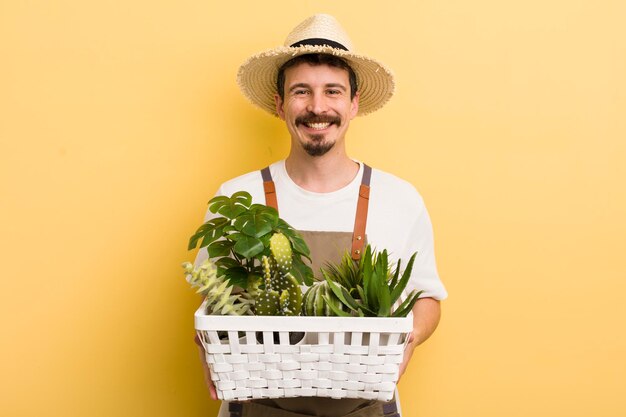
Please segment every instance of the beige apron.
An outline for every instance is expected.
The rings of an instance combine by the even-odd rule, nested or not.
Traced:
[[[395,399],[388,403],[361,399],[336,399],[320,397],[298,397],[294,398],[263,399],[240,403],[234,402],[229,404],[230,417],[297,417],[312,416],[335,417],[398,417]],[[371,168],[364,164],[364,172],[360,188],[353,232],[338,232],[300,231],[311,252],[312,265],[313,271],[317,271],[328,262],[339,263],[346,250],[351,247],[352,259],[359,260],[366,241],[365,230],[367,217],[371,172]],[[264,182],[265,197],[267,205],[278,209],[275,188],[268,167],[261,171]]]

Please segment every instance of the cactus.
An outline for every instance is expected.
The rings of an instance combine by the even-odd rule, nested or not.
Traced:
[[[271,256],[263,256],[262,261],[264,289],[258,291],[255,304],[255,314],[260,315],[273,315],[294,316],[299,314],[302,306],[302,291],[296,278],[291,274],[292,262],[292,250],[290,241],[281,233],[275,233],[270,239],[270,250]]]
[[[213,262],[206,260],[196,269],[189,261],[182,264],[189,283],[194,287],[198,288],[197,292],[203,295],[206,300],[206,314],[213,315],[240,315],[249,314],[252,301],[241,297],[239,294],[231,294],[233,287],[222,277],[217,277],[217,269]]]
[[[311,287],[306,292],[303,299],[302,310],[302,314],[306,316],[336,316],[337,314],[330,306],[331,302],[337,310],[346,311],[342,303],[334,294],[326,281],[318,281]]]

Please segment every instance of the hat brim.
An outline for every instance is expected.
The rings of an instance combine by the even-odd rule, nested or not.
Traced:
[[[279,68],[286,62],[299,55],[320,53],[335,55],[345,60],[356,73],[359,92],[359,109],[357,115],[362,116],[375,111],[384,106],[394,93],[395,85],[393,72],[381,63],[371,58],[327,46],[315,46],[307,45],[296,47],[287,47],[283,46],[255,54],[240,66],[237,77],[237,82],[242,92],[252,103],[278,117],[276,110],[274,96],[277,92],[276,84]]]

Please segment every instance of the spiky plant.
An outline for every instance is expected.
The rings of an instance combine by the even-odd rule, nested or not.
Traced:
[[[329,307],[336,315],[343,316],[406,317],[423,291],[412,291],[404,301],[394,310],[393,307],[399,299],[408,283],[417,253],[412,255],[403,273],[401,275],[401,259],[394,268],[389,262],[387,251],[377,253],[368,245],[357,266],[331,267],[322,271],[326,282],[333,294],[342,304],[347,312],[336,307],[336,302],[328,296],[322,296]],[[356,282],[355,288],[347,288],[343,285],[349,282]],[[354,271],[358,271],[358,276],[354,276]],[[336,272],[340,272],[339,277]]]
[[[205,260],[201,265],[196,268],[189,261],[182,264],[189,282],[192,287],[198,288],[196,292],[204,296],[206,300],[206,314],[211,315],[241,315],[250,314],[251,310],[252,301],[243,297],[239,294],[232,294],[233,286],[223,277],[217,276],[217,268],[214,263],[209,260]]]
[[[270,239],[270,256],[263,256],[262,260],[264,288],[259,290],[255,302],[254,310],[256,315],[275,315],[294,316],[300,314],[302,303],[302,291],[296,278],[291,274],[292,262],[292,247],[290,241],[286,236],[279,232],[274,234]]]
[[[322,268],[322,283],[327,278],[349,290],[352,295],[358,297],[357,286],[362,285],[363,273],[363,263],[352,259],[350,252],[346,251],[338,264],[330,263],[326,263],[324,268]]]
[[[303,315],[312,316],[336,316],[337,314],[330,306],[331,303],[338,309],[345,311],[346,309],[339,298],[335,296],[326,281],[328,279],[336,283],[347,290],[353,297],[358,299],[359,296],[357,288],[361,284],[362,278],[361,263],[354,261],[351,257],[350,253],[346,251],[338,264],[330,263],[326,263],[325,267],[321,270],[322,274],[321,281],[316,281],[306,292],[303,299]]]

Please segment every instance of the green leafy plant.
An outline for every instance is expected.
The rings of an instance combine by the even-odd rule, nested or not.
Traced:
[[[405,317],[412,309],[422,292],[412,291],[408,296],[397,308],[393,309],[408,283],[417,253],[413,254],[403,272],[401,274],[401,259],[394,268],[389,262],[387,251],[377,253],[368,245],[360,260],[356,262],[345,256],[339,266],[329,265],[322,271],[325,281],[335,297],[340,300],[346,311],[336,307],[336,302],[327,295],[322,296],[329,308],[338,316],[397,317]]]
[[[251,313],[252,300],[248,299],[242,294],[232,294],[233,287],[222,277],[217,277],[217,267],[209,260],[205,260],[201,265],[195,268],[189,261],[182,264],[185,272],[192,287],[198,288],[197,292],[204,296],[206,301],[206,314],[213,315],[243,315]]]
[[[290,274],[300,283],[311,285],[313,281],[313,272],[305,260],[310,261],[310,251],[301,236],[287,223],[279,217],[276,209],[260,204],[252,204],[252,196],[244,191],[235,193],[231,197],[219,196],[209,200],[209,210],[218,216],[204,223],[190,239],[188,249],[195,249],[198,245],[202,248],[206,247],[210,259],[214,261],[217,268],[217,275],[226,279],[232,284],[248,290],[254,296],[263,284],[263,257],[271,257],[270,241],[273,235],[280,233],[286,237],[292,249],[292,260]]]

